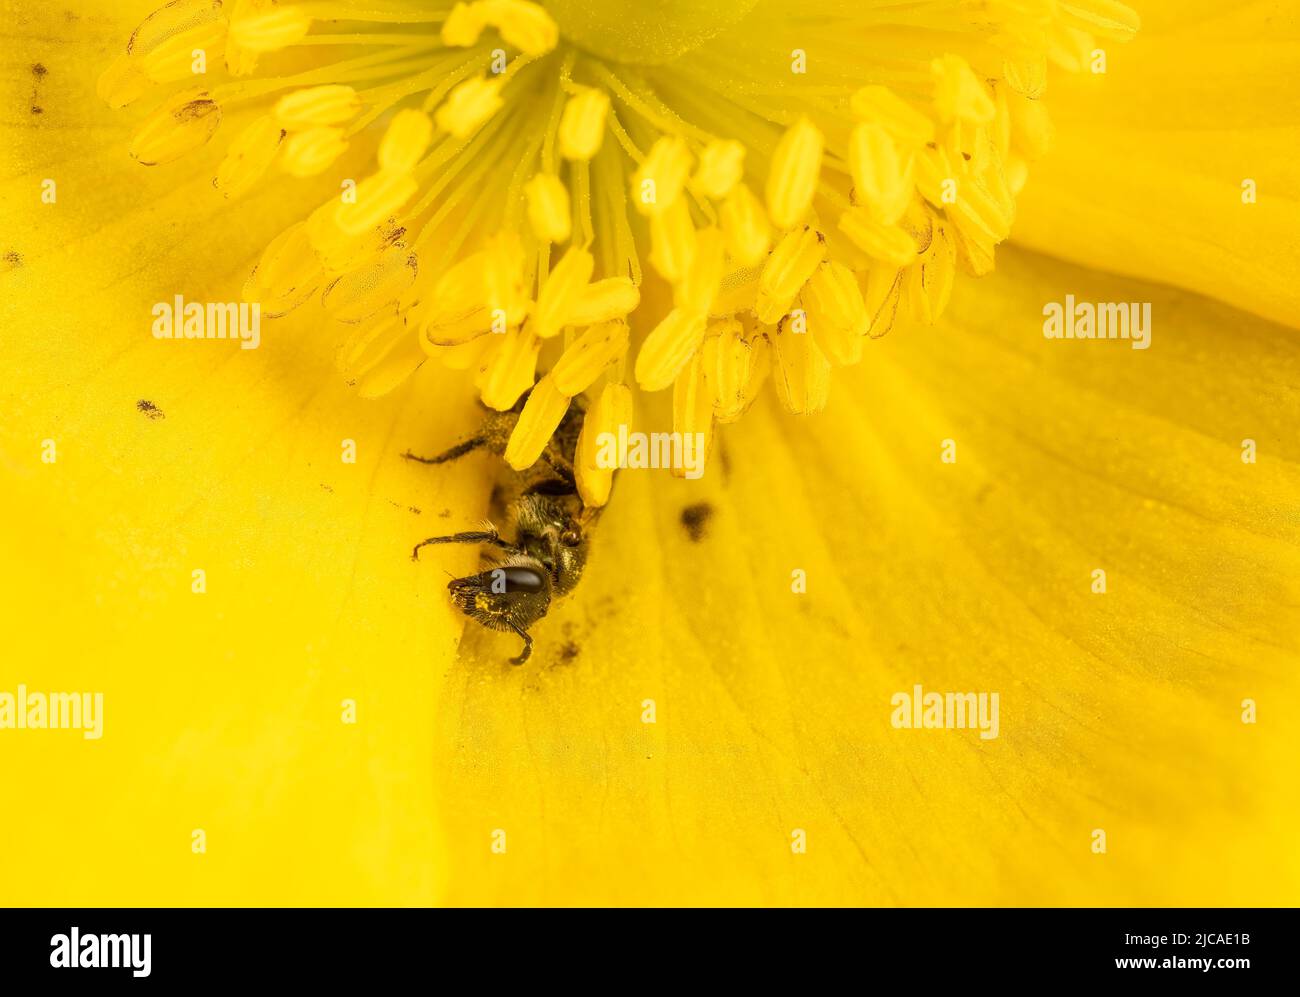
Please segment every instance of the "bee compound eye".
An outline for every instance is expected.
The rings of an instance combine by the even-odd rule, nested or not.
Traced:
[[[498,578],[503,579],[506,591],[529,592],[540,592],[545,587],[545,582],[540,572],[531,568],[519,566],[512,566],[493,570],[494,581]]]
[[[581,535],[577,529],[570,528],[565,530],[561,533],[559,538],[561,544],[567,547],[577,547],[581,542]]]

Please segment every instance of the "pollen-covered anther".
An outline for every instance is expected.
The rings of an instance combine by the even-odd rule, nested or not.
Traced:
[[[490,257],[489,251],[480,251],[460,260],[439,276],[430,290],[421,289],[420,300],[408,311],[407,324],[416,328],[427,346],[439,347],[454,346],[491,333],[492,320],[488,303],[487,286]]]
[[[975,124],[986,124],[994,120],[996,109],[987,86],[975,74],[967,62],[958,55],[948,54],[932,60],[931,66],[935,87],[935,107],[941,121],[946,123],[957,120]]]
[[[312,127],[341,125],[353,119],[360,111],[362,106],[360,97],[352,87],[339,84],[330,84],[303,89],[287,94],[278,100],[273,113],[284,128],[291,130],[304,130]]]
[[[417,192],[418,184],[409,174],[382,171],[361,181],[355,189],[355,203],[339,203],[335,217],[338,228],[347,235],[358,235],[372,229],[401,208]]]
[[[1115,0],[1061,0],[1059,8],[1067,23],[1082,30],[1119,41],[1128,41],[1141,27],[1141,17],[1128,6]]]
[[[523,0],[481,0],[473,5],[479,9],[486,23],[496,28],[503,39],[526,55],[536,57],[546,54],[555,48],[559,39],[558,26],[549,13],[539,4]]]
[[[357,232],[345,232],[338,224],[339,198],[332,197],[311,213],[307,221],[307,231],[311,246],[327,273],[338,274],[350,272],[395,243],[404,230],[393,224],[392,217],[387,217],[380,223]]]
[[[558,132],[559,155],[568,160],[587,161],[594,157],[602,145],[606,122],[610,104],[609,96],[602,90],[589,88],[569,98],[562,112]]]
[[[340,344],[335,363],[348,383],[354,385],[360,398],[374,398],[384,395],[404,381],[425,358],[419,346],[396,313],[387,313],[359,326]]]
[[[716,200],[724,199],[742,178],[744,170],[745,148],[740,142],[733,140],[714,140],[707,145],[700,154],[698,167],[692,182],[700,194]]]
[[[754,352],[739,319],[729,318],[709,324],[701,353],[706,383],[709,387],[715,419],[720,422],[732,422],[739,418],[747,406],[746,387],[749,382]]]
[[[633,176],[631,198],[638,212],[653,217],[675,205],[690,174],[692,157],[685,140],[678,136],[664,136],[656,141]]]
[[[222,115],[219,104],[204,90],[189,90],[174,95],[165,102],[139,126],[130,143],[130,155],[144,165],[158,165],[175,161],[207,143],[218,128]]]
[[[367,321],[380,312],[397,313],[397,303],[417,279],[419,259],[407,247],[393,246],[354,270],[334,278],[326,287],[322,295],[322,305],[333,318],[341,322],[353,324]],[[414,335],[411,344],[416,345]]]
[[[809,226],[804,226],[788,233],[771,253],[761,273],[755,312],[762,323],[774,324],[787,314],[798,293],[825,257],[826,249],[825,242],[821,235]]]
[[[602,372],[625,354],[628,346],[629,332],[626,322],[616,319],[591,326],[566,349],[550,372],[558,391],[570,397],[576,396],[591,386]]]
[[[433,123],[425,113],[412,107],[399,111],[393,118],[379,146],[378,161],[381,169],[405,173],[412,171],[425,153],[433,134]]]
[[[243,290],[243,301],[260,303],[265,317],[274,317],[288,313],[313,294],[325,278],[325,272],[309,240],[307,222],[299,222],[284,231],[267,246]]]
[[[857,278],[848,267],[836,261],[825,261],[817,270],[809,281],[802,296],[808,328],[827,357],[835,364],[850,365],[860,361],[870,320]]]
[[[859,120],[883,126],[904,148],[918,148],[935,139],[935,125],[933,119],[909,104],[888,88],[880,85],[871,85],[858,90],[850,100],[850,109]]]
[[[930,245],[922,255],[918,264],[903,271],[903,280],[906,286],[910,312],[915,320],[929,324],[934,323],[945,311],[949,300],[955,274],[955,247],[944,227],[937,225]],[[877,336],[873,323],[872,336]]]
[[[871,212],[862,207],[851,207],[840,216],[839,228],[856,246],[872,259],[903,267],[915,262],[917,250],[915,240],[903,229],[896,225],[884,225],[875,220]]]
[[[649,225],[651,241],[650,263],[669,283],[675,283],[684,277],[695,255],[697,235],[685,199],[679,199],[668,209],[651,217]]]
[[[539,239],[546,242],[559,243],[567,241],[571,232],[572,215],[568,190],[560,179],[552,173],[538,173],[525,185],[524,192],[527,203],[528,217],[533,230]]]
[[[627,385],[619,383],[606,384],[586,413],[580,433],[575,456],[575,476],[580,496],[587,507],[596,508],[607,504],[611,490],[615,468],[604,443],[617,436],[620,427],[630,428],[633,415],[633,404],[631,391]],[[602,460],[602,450],[606,450],[606,458]]]
[[[106,68],[97,81],[97,96],[113,109],[119,109],[132,103],[145,93],[151,86],[151,81],[145,76],[139,60],[123,53]]]
[[[787,318],[782,320],[771,340],[774,352],[773,375],[779,401],[786,410],[797,415],[807,415],[823,410],[829,397],[832,365],[816,342],[815,337],[807,332],[796,331],[796,323]]]
[[[505,81],[499,77],[488,78],[484,76],[466,80],[455,87],[435,113],[435,121],[438,127],[458,138],[468,138],[504,104],[500,93]]]
[[[261,115],[245,128],[231,144],[214,178],[214,186],[230,199],[240,197],[254,186],[275,159],[286,132],[271,115]]]
[[[580,300],[594,268],[594,259],[589,251],[577,246],[571,246],[550,273],[539,295],[529,323],[536,334],[543,339],[549,338],[561,331]]]
[[[724,239],[720,230],[711,226],[697,232],[695,250],[692,260],[681,280],[674,290],[674,302],[676,306],[687,310],[708,314],[712,309],[724,271],[725,253]]]
[[[347,150],[348,145],[343,128],[321,126],[307,129],[290,134],[284,144],[280,164],[282,169],[290,175],[301,178],[319,175]]]
[[[457,2],[447,16],[440,31],[440,37],[444,45],[451,47],[470,47],[477,43],[482,32],[487,24],[481,3]]]
[[[561,422],[570,404],[570,398],[559,390],[553,377],[549,375],[537,382],[530,393],[508,442],[504,456],[507,463],[516,470],[523,470],[537,461]]]
[[[241,48],[256,54],[280,50],[299,41],[307,35],[311,28],[312,18],[300,5],[286,5],[258,8],[249,5],[238,9],[232,16],[229,31],[230,40]]]
[[[686,460],[673,464],[672,472],[675,477],[697,476],[702,472],[712,441],[713,419],[713,400],[706,379],[704,363],[701,355],[698,351],[681,370],[673,383],[673,432],[683,440],[683,458],[687,455],[686,447],[690,448],[690,467]]]
[[[773,154],[766,190],[766,200],[769,214],[774,225],[779,229],[789,229],[801,221],[811,206],[820,176],[824,145],[823,133],[805,116],[801,116],[785,133],[779,141]]]
[[[730,192],[721,206],[719,216],[729,255],[741,266],[753,266],[764,258],[771,244],[771,231],[763,206],[754,193],[743,183],[739,183]]]
[[[218,17],[212,20],[172,35],[140,59],[140,67],[145,76],[153,82],[173,82],[191,78],[195,74],[196,53],[202,53],[205,60],[210,58],[215,65],[223,54],[227,35],[227,23]]]
[[[656,391],[668,387],[703,343],[708,316],[704,313],[675,307],[647,336],[637,357],[634,371],[637,382],[645,391]]]
[[[640,292],[630,279],[625,277],[612,277],[596,281],[586,286],[572,309],[565,318],[564,324],[580,327],[610,320],[624,318],[634,311],[640,303]]]
[[[501,336],[489,336],[492,352],[482,374],[476,382],[483,404],[498,411],[506,411],[512,408],[518,400],[534,383],[541,340],[525,326],[511,329]]]
[[[502,321],[506,328],[513,328],[524,320],[530,303],[524,288],[524,250],[518,235],[512,232],[503,232],[490,239],[485,251],[482,275],[485,304],[491,314],[493,332],[500,333]]]
[[[913,197],[914,187],[912,154],[903,152],[883,124],[864,122],[854,127],[850,135],[850,161],[857,203],[866,207],[881,224],[892,225],[902,217]]]

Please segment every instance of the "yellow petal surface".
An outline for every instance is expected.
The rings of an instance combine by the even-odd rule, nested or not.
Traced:
[[[824,412],[801,421],[781,413],[770,390],[739,424],[717,427],[709,469],[699,482],[632,468],[617,475],[583,582],[537,626],[534,660],[512,669],[517,641],[469,627],[449,609],[444,582],[475,567],[474,550],[448,547],[413,565],[413,542],[473,525],[486,512],[490,460],[477,455],[434,469],[401,460],[404,449],[431,454],[470,434],[476,421],[467,386],[427,364],[398,392],[361,401],[338,380],[314,300],[284,321],[263,323],[261,345],[154,340],[149,310],[160,301],[233,301],[263,245],[325,198],[321,190],[257,185],[236,216],[210,184],[223,149],[145,171],[123,152],[138,111],[105,137],[89,71],[120,32],[96,21],[77,44],[57,45],[62,6],[24,23],[6,107],[25,107],[38,83],[43,114],[0,126],[1,333],[7,364],[0,435],[6,636],[0,687],[103,692],[103,738],[62,731],[0,731],[4,799],[21,819],[0,821],[0,882],[10,904],[504,903],[1293,904],[1300,892],[1297,664],[1300,659],[1300,353],[1287,329],[1181,291],[1096,274],[1007,247],[989,279],[957,282],[950,312],[934,329],[896,328],[841,378]],[[1044,339],[1041,308],[1064,298],[1152,303],[1153,346]],[[890,697],[915,687],[1000,693],[1000,732],[893,729]],[[637,429],[668,430],[670,399],[637,399]],[[57,204],[40,202],[44,178],[58,181]],[[1091,851],[1095,829],[1107,831],[1107,854]],[[1258,723],[1241,723],[1246,699],[1258,704]]]
[[[1227,5],[1161,0],[1135,6],[1143,18],[1143,29],[1130,44],[1099,43],[1106,54],[1106,73],[1054,74],[1045,97],[1057,136],[1050,155],[1032,164],[1027,185],[1019,198],[1013,236],[1020,243],[1091,266],[1163,281],[1211,295],[1278,322],[1300,326],[1300,108],[1300,18],[1272,2],[1246,2]],[[1254,181],[1254,204],[1243,201],[1246,181]]]
[[[152,306],[182,293],[187,301],[239,301],[239,288],[266,242],[311,209],[315,194],[264,184],[254,188],[237,217],[210,182],[224,149],[208,148],[203,162],[144,169],[124,154],[130,121],[106,132],[91,73],[111,32],[95,20],[76,43],[47,43],[64,25],[62,9],[49,8],[49,26],[34,20],[21,27],[24,102],[32,95],[28,65],[40,58],[42,114],[0,128],[5,167],[0,185],[0,334],[10,373],[0,391],[1,583],[6,649],[0,664],[0,691],[98,691],[104,696],[103,736],[89,741],[75,731],[0,731],[0,775],[8,818],[0,822],[0,895],[9,904],[420,903],[437,897],[444,867],[438,856],[431,766],[436,675],[453,664],[462,620],[447,604],[443,571],[409,561],[413,542],[485,513],[485,466],[475,459],[434,472],[397,455],[448,447],[476,424],[468,386],[425,365],[409,393],[364,402],[333,371],[328,323],[315,303],[288,321],[263,320],[258,350],[227,341],[158,341],[151,336]],[[469,548],[444,558],[445,567],[467,573],[477,558]],[[57,203],[39,200],[43,178],[57,181]],[[343,723],[345,699],[356,702],[356,724]],[[206,832],[206,853],[193,852],[193,831]],[[195,569],[205,571],[206,593],[193,592]],[[42,463],[45,440],[53,440],[57,462]],[[344,463],[346,440],[356,443],[356,463]]]
[[[696,483],[653,471],[620,471],[580,590],[542,623],[533,668],[512,670],[510,640],[469,629],[464,642],[477,663],[444,673],[436,720],[442,854],[451,872],[445,900],[463,903],[1287,904],[1300,886],[1296,710],[1300,614],[1300,448],[1294,434],[1300,354],[1283,329],[1183,293],[1093,275],[1007,249],[988,280],[961,282],[942,326],[884,337],[820,416],[797,422],[767,399],[721,433],[709,471]],[[1151,300],[1156,318],[1152,348],[1043,338],[1041,305],[1070,291],[1097,300]],[[892,728],[890,697],[919,683],[927,690],[1000,690],[1000,736]],[[638,428],[666,426],[664,406],[638,413]],[[1242,463],[1241,439],[1257,440],[1258,463]],[[1259,723],[1241,723],[1245,698],[1258,703]],[[1092,571],[1107,571],[1108,593],[1092,594]],[[1108,853],[1091,852],[1093,830],[1107,831]],[[791,853],[794,831],[807,832],[807,854]],[[956,463],[941,461],[946,439],[956,441]],[[505,831],[506,853],[492,852],[493,831]],[[794,571],[806,572],[806,593],[792,592]]]

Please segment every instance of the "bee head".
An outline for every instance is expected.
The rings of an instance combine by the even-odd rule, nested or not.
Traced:
[[[527,628],[547,614],[553,588],[550,573],[544,564],[531,557],[515,557],[505,563],[470,576],[451,580],[448,584],[453,600],[462,612],[481,623],[494,629]]]

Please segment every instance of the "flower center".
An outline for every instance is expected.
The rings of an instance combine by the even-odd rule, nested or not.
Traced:
[[[558,23],[563,36],[579,46],[601,56],[618,62],[646,65],[663,64],[702,45],[745,16],[756,4],[757,0],[657,0],[654,4],[640,0],[548,0],[547,9]]]

